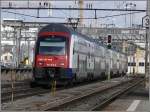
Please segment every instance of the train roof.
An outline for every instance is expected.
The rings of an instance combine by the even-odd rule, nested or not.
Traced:
[[[45,26],[40,29],[39,33],[42,32],[65,32],[71,34],[72,34],[72,32],[71,28],[69,28],[61,24],[57,23],[51,23]]]
[[[82,36],[83,38],[90,41],[91,42],[93,42],[99,45],[100,46],[105,47],[103,48],[107,48],[107,46],[102,44],[101,42],[98,42],[93,39],[92,39],[88,36],[78,32],[74,30],[73,29],[73,28],[65,26],[61,24],[57,23],[51,23],[45,26],[40,29],[39,33],[44,32],[65,32],[70,34],[71,36],[73,34]],[[112,48],[113,49],[108,49],[111,50],[112,50],[119,53],[124,54],[126,54],[121,52],[120,52]]]

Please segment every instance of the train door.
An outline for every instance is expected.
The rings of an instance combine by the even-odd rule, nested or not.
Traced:
[[[106,51],[106,55],[105,53],[106,57],[106,67],[105,65],[106,69],[106,74],[108,74],[109,70],[110,72],[111,66],[111,57],[110,52],[107,48]]]
[[[117,70],[119,73],[119,53],[117,53]]]
[[[105,72],[105,68],[106,60],[105,52],[105,48],[101,47],[101,52],[102,50],[100,60],[100,66],[101,64],[100,68],[102,72]]]
[[[91,56],[90,55],[90,51],[87,56],[87,72],[90,72],[90,67],[91,65],[90,60]]]
[[[79,68],[78,61],[79,61],[78,52],[78,47],[77,43],[78,44],[75,36],[74,39],[73,46],[72,59],[72,65],[73,71],[74,69],[76,73],[77,72]]]

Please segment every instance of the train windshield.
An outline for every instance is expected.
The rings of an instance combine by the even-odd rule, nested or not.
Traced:
[[[54,37],[50,36],[51,37],[40,37],[39,46],[39,54],[48,55],[65,55],[66,51],[66,42],[67,42],[65,37],[55,36]]]

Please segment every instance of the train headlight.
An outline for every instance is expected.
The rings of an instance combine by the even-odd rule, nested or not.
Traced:
[[[44,62],[40,61],[38,63],[39,66],[43,66],[44,64]]]
[[[60,63],[61,66],[64,66],[64,63]]]

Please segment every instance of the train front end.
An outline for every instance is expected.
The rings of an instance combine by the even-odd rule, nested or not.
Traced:
[[[68,33],[64,32],[57,32],[45,31],[39,33],[37,43],[36,41],[35,58],[34,67],[33,71],[33,75],[35,82],[42,84],[46,84],[52,80],[64,81],[72,79],[72,71],[69,67],[69,52],[70,36]]]

